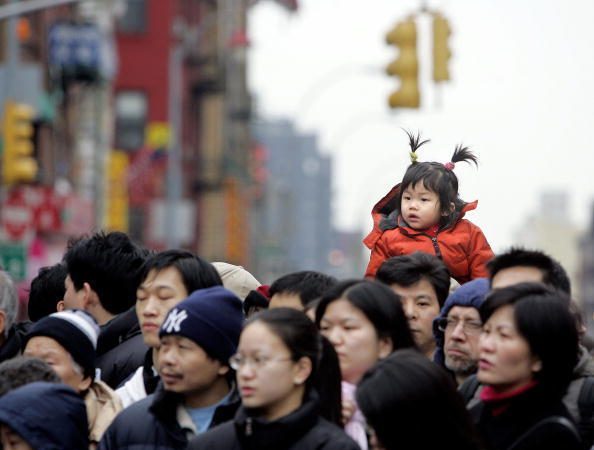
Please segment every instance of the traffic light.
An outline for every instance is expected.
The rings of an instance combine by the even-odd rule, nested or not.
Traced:
[[[448,43],[449,38],[451,34],[451,29],[448,21],[440,13],[436,13],[433,18],[433,78],[435,82],[449,81],[450,79],[448,65],[451,54]]]
[[[16,103],[8,100],[5,104],[3,123],[2,127],[3,137],[2,170],[2,180],[4,184],[10,185],[21,182],[29,182],[34,181],[37,175],[38,169],[37,163],[33,156],[33,129],[32,122],[35,112],[33,108],[25,104]]]
[[[400,78],[400,88],[389,96],[389,104],[391,108],[403,107],[416,108],[420,107],[420,94],[418,81],[419,67],[417,53],[417,35],[416,26],[413,16],[407,19],[398,23],[386,36],[387,43],[399,47],[399,53],[398,58],[389,64],[386,70],[389,75],[396,76]]]

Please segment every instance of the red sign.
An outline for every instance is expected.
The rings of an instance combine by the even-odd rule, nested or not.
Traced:
[[[38,189],[37,202],[31,206],[33,206],[33,223],[36,230],[43,232],[58,232],[61,228],[61,216],[60,212],[64,203],[63,199],[57,196],[52,188],[46,188],[48,187]]]
[[[25,235],[33,226],[33,214],[32,210],[27,203],[22,190],[12,190],[9,194],[7,199],[2,207],[1,222],[7,237],[12,240],[21,240]]]

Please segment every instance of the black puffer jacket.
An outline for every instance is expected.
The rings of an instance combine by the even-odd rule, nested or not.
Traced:
[[[119,315],[103,326],[97,342],[97,354],[96,367],[101,369],[101,380],[114,389],[133,374],[137,369],[143,365],[145,356],[148,348],[144,343],[134,307]]]
[[[131,405],[120,413],[106,431],[99,445],[99,450],[112,450],[116,449],[125,450],[180,450],[186,448],[188,441],[188,430],[182,428],[177,420],[177,409],[183,400],[180,395],[164,390],[160,383],[155,393]],[[232,394],[230,403],[220,406],[216,410],[211,423],[211,428],[232,418],[240,404],[239,395],[235,389]]]
[[[542,387],[538,385],[509,399],[493,402],[480,402],[471,408],[470,413],[487,448],[494,450],[580,450],[582,446],[580,438],[572,418],[560,399],[555,399]],[[569,425],[564,426],[558,419]]]
[[[270,422],[260,418],[250,416],[249,410],[240,407],[233,421],[225,423],[193,439],[187,447],[190,450],[308,450],[359,450],[359,446],[338,427],[319,416],[318,407],[318,398],[315,393],[311,393],[300,408],[286,416],[276,421]]]

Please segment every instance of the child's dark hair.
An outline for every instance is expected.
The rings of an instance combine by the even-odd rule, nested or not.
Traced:
[[[423,182],[425,188],[438,194],[440,203],[440,208],[443,215],[440,226],[447,226],[455,222],[457,215],[465,203],[458,195],[458,180],[453,170],[455,162],[471,162],[478,166],[477,158],[468,148],[461,145],[456,146],[450,162],[444,164],[437,162],[417,162],[417,149],[430,140],[421,141],[420,134],[415,135],[407,130],[406,132],[409,137],[410,153],[412,163],[408,168],[401,183],[399,196],[397,202],[397,208],[400,212],[403,193],[409,186],[415,187],[419,182]],[[454,209],[449,205],[454,204]]]

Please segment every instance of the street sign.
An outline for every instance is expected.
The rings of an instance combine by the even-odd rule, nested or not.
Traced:
[[[11,242],[0,242],[0,262],[2,269],[10,274],[14,281],[20,281],[26,279],[26,250],[24,244]]]
[[[7,237],[12,240],[21,240],[25,235],[33,226],[33,213],[25,198],[20,191],[12,191],[8,198],[2,207],[1,216],[1,220],[2,226]]]

